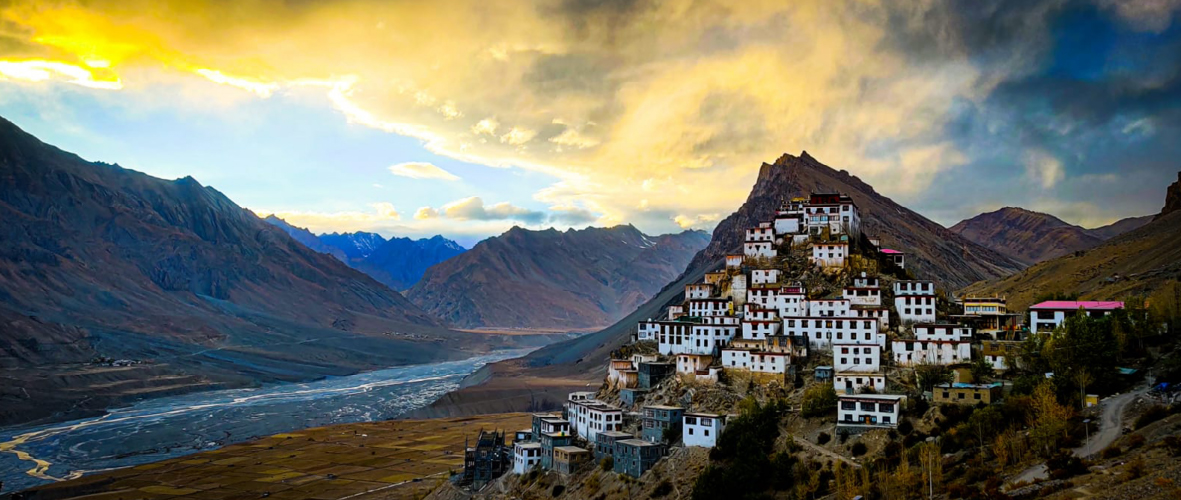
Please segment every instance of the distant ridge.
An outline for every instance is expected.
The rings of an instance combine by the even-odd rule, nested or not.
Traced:
[[[984,213],[954,225],[949,229],[970,240],[995,250],[1027,265],[1092,247],[1101,243],[1105,239],[1088,230],[1065,222],[1051,215],[1013,207],[1006,207],[992,212]]]
[[[425,239],[396,238],[386,239],[379,234],[364,232],[323,234],[316,236],[306,229],[293,226],[282,219],[272,215],[264,220],[281,228],[298,241],[316,251],[329,254],[352,267],[361,271],[394,290],[403,291],[417,283],[427,269],[434,265],[464,252],[464,248],[456,242],[438,235]]]
[[[610,324],[648,300],[663,284],[677,276],[692,256],[707,243],[708,234],[698,231],[652,237],[629,225],[561,231],[553,229],[535,231],[515,227],[499,236],[484,240],[466,253],[430,268],[419,282],[406,295],[422,308],[456,325],[469,328],[587,329]]]

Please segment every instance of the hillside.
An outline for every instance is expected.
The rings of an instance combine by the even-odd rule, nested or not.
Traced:
[[[1006,207],[992,212],[984,213],[958,223],[949,229],[974,242],[992,249],[1022,263],[1028,265],[1093,247],[1101,243],[1105,239],[1084,228],[1067,223],[1051,215],[1013,207]],[[1113,232],[1119,228],[1108,228]]]
[[[708,236],[703,232],[688,231],[680,234],[650,237],[629,225],[604,228],[532,231],[516,227],[499,236],[482,241],[471,250],[431,268],[407,295],[415,304],[455,325],[470,328],[587,329],[610,324],[644,303],[666,283],[679,275],[692,256],[706,244]]]
[[[446,330],[444,323],[381,284],[329,256],[311,250],[191,176],[171,182],[109,164],[89,162],[36,140],[8,121],[0,120],[0,243],[0,367],[0,425],[54,415],[63,409],[88,414],[124,401],[193,390],[353,373],[365,369],[464,356],[462,349],[488,348],[492,335],[475,342],[442,342],[472,336]],[[110,359],[129,360],[116,365]]]
[[[392,238],[388,240],[378,234],[365,232],[321,234],[317,236],[306,229],[294,226],[271,214],[264,221],[282,229],[299,242],[318,252],[329,254],[392,289],[401,291],[406,290],[419,281],[427,269],[436,264],[464,252],[464,248],[456,242],[437,235],[428,239]]]
[[[1008,297],[1010,308],[1020,309],[1032,304],[1036,296],[1044,292],[1077,293],[1083,300],[1112,300],[1149,293],[1171,280],[1181,279],[1181,210],[1173,209],[1166,203],[1165,208],[1151,222],[1090,249],[1043,262],[1005,279],[974,284],[966,289],[967,293],[1001,294]],[[1174,183],[1169,189],[1167,200],[1177,199],[1178,184]]]
[[[883,245],[909,249],[907,268],[917,275],[959,288],[975,280],[996,278],[1018,271],[1020,264],[998,253],[966,240],[953,232],[879,194],[869,185],[844,171],[837,171],[820,163],[805,152],[798,157],[785,154],[773,164],[763,164],[749,198],[737,211],[718,224],[708,246],[696,255],[683,274],[663,287],[659,293],[630,314],[611,326],[595,333],[544,347],[520,359],[501,362],[486,366],[469,378],[464,388],[446,395],[429,407],[414,413],[418,416],[450,416],[509,410],[531,411],[558,406],[569,391],[600,381],[605,374],[605,362],[611,351],[623,344],[635,330],[637,321],[658,316],[666,305],[682,297],[684,284],[699,281],[706,272],[721,266],[727,254],[740,253],[745,229],[754,226],[776,210],[785,198],[808,195],[811,191],[841,192],[852,197],[861,210],[864,226],[879,235]]]

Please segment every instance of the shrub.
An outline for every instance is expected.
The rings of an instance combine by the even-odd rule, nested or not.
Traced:
[[[1125,468],[1125,470],[1129,478],[1129,480],[1138,478],[1143,476],[1146,470],[1146,465],[1144,461],[1141,457],[1136,457],[1136,458],[1128,462]]]
[[[564,492],[566,488],[564,485],[558,484],[559,485],[554,485],[551,491],[551,496],[555,498],[559,496]]]
[[[899,424],[897,428],[897,432],[905,436],[909,435],[913,430],[913,425],[909,419],[903,419]]]
[[[1126,437],[1125,443],[1127,446],[1128,450],[1136,449],[1144,445],[1146,440],[1142,435],[1138,434],[1134,434]]]
[[[863,442],[857,441],[859,442],[854,443],[851,448],[851,452],[854,457],[864,455],[867,451],[867,446]]]
[[[608,456],[601,460],[600,465],[600,469],[604,471],[612,471],[613,469],[614,460],[612,456]]]
[[[666,479],[659,483],[653,490],[651,496],[653,498],[657,498],[666,496],[672,492],[673,488],[670,482]]]
[[[1172,456],[1176,457],[1181,455],[1181,437],[1175,436],[1169,436],[1163,439],[1163,445],[1168,449]]]
[[[1082,460],[1065,451],[1060,451],[1046,462],[1046,466],[1049,471],[1050,478],[1056,480],[1069,478],[1087,472],[1087,468],[1085,464]]]
[[[821,432],[817,438],[817,444],[822,445],[828,443],[831,439],[831,435],[825,432]]]
[[[1122,454],[1122,450],[1117,446],[1110,446],[1102,451],[1101,457],[1105,459],[1109,459],[1118,457]]]
[[[1154,405],[1148,409],[1135,420],[1134,428],[1138,430],[1150,424],[1168,416],[1168,410],[1164,406],[1158,405]]]

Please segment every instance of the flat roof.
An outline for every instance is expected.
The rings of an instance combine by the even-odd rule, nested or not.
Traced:
[[[1000,382],[994,382],[986,384],[960,383],[956,383],[946,384],[939,384],[934,387],[951,388],[997,388],[1002,387],[1003,384]]]
[[[1046,301],[1029,307],[1029,309],[1049,309],[1053,310],[1064,309],[1077,309],[1082,308],[1096,310],[1111,310],[1124,308],[1124,302],[1118,301]]]
[[[623,444],[642,447],[659,446],[659,444],[646,441],[639,439],[626,439],[628,440],[617,441],[616,444]]]
[[[527,442],[523,443],[516,443],[516,446],[518,446],[522,448],[538,448],[542,445],[541,444],[537,442]]]
[[[687,416],[706,417],[713,418],[719,418],[721,415],[711,413],[695,412],[688,412],[684,414]]]
[[[623,437],[625,436],[630,437],[634,437],[632,434],[624,432],[618,431],[600,431],[597,435],[603,435],[611,437]]]
[[[645,409],[654,409],[675,410],[684,410],[684,408],[675,406],[661,405],[649,405],[642,407]]]
[[[553,449],[558,450],[568,453],[589,453],[589,450],[580,447],[572,446],[560,446]]]
[[[881,394],[857,394],[855,395],[838,395],[838,399],[865,399],[889,401],[896,401],[905,398],[905,395]]]

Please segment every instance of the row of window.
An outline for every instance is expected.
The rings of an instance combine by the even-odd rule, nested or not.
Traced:
[[[884,403],[864,402],[864,401],[860,403],[860,410],[863,411],[885,413],[893,413],[894,409],[894,403]],[[844,410],[853,411],[857,410],[857,402],[851,401],[841,401],[841,409]]]

